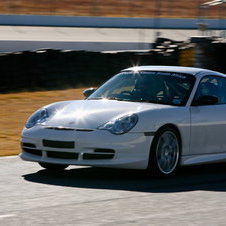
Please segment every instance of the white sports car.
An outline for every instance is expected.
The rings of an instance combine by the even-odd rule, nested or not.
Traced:
[[[88,89],[84,91],[85,100],[75,100],[53,103],[34,112],[27,121],[23,130],[21,140],[22,152],[19,156],[24,160],[37,162],[46,169],[64,169],[69,165],[78,165],[138,169],[150,169],[155,173],[166,176],[174,173],[179,166],[226,161],[226,75],[209,70],[194,68],[163,66],[139,66],[123,70],[97,89]]]

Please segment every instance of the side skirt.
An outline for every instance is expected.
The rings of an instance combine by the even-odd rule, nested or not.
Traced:
[[[181,165],[193,165],[213,163],[222,162],[226,162],[226,153],[218,153],[216,154],[211,154],[195,155],[185,156],[181,156]]]

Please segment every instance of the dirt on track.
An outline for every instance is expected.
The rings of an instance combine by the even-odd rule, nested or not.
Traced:
[[[20,134],[25,122],[32,112],[33,112],[39,108],[51,103],[59,101],[69,100],[76,99],[83,99],[82,90],[83,92],[84,88],[78,89],[72,89],[52,91],[27,92],[14,93],[6,94],[0,94],[0,152],[0,156],[17,155],[20,151]]]

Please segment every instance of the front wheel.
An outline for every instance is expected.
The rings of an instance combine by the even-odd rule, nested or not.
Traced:
[[[69,166],[67,165],[57,164],[47,163],[43,163],[39,162],[39,165],[46,169],[53,171],[59,171],[63,170]]]
[[[170,128],[165,128],[160,131],[156,136],[153,141],[153,144],[151,149],[150,160],[149,162],[151,171],[158,175],[163,176],[169,176],[175,173],[175,172],[179,165],[179,162],[181,150],[181,144],[180,137],[178,133],[175,129],[168,127]]]

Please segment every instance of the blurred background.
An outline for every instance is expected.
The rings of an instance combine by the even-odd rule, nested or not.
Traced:
[[[59,1],[55,0],[1,0],[0,5],[0,14],[24,14],[47,15],[81,16],[93,16],[116,17],[153,17],[155,16],[179,18],[196,18],[202,15],[209,18],[214,18],[225,17],[225,11],[219,1],[193,0],[145,0],[110,0],[106,1],[96,0],[63,0]],[[208,2],[214,2],[209,5],[203,5]],[[199,12],[204,11],[206,12]]]
[[[110,0],[106,1],[94,0],[63,0],[59,1],[53,0],[0,0],[0,69],[1,75],[0,92],[27,90],[53,89],[83,86],[97,86],[120,70],[137,64],[195,66],[226,72],[224,60],[226,31],[226,0],[214,0],[210,1],[200,0],[135,0]]]

